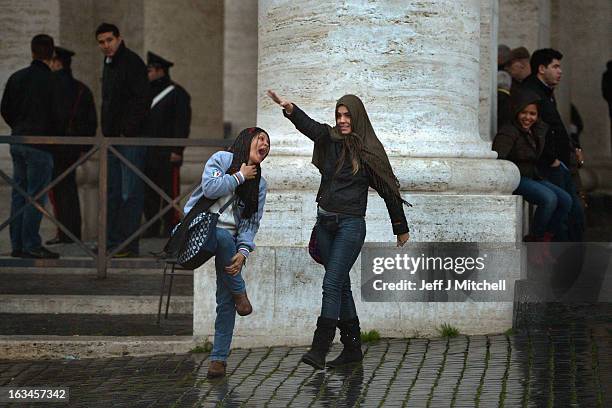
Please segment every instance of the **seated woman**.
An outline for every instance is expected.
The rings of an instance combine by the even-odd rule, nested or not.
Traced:
[[[235,312],[244,317],[252,312],[252,307],[246,294],[245,283],[240,272],[251,251],[255,248],[254,241],[264,210],[267,188],[265,180],[261,175],[260,164],[269,154],[270,142],[268,134],[260,128],[253,127],[242,130],[228,151],[221,151],[212,155],[205,165],[201,185],[194,191],[184,207],[186,215],[202,196],[217,200],[207,211],[216,212],[230,200],[234,201],[218,218],[216,234],[218,246],[215,256],[216,280],[216,313],[214,342],[208,372],[208,378],[224,377],[226,369],[226,360],[228,356],[235,322]]]
[[[539,118],[539,96],[527,90],[522,90],[512,95],[511,103],[513,116],[511,122],[507,123],[500,128],[493,142],[493,148],[498,154],[498,158],[511,161],[517,165],[521,174],[519,186],[512,194],[521,195],[529,203],[538,205],[533,218],[532,233],[525,238],[526,241],[540,241],[549,242],[562,231],[573,201],[567,192],[541,177],[538,170],[538,166],[546,166],[555,167],[560,165],[558,159],[551,163],[543,163],[541,159],[547,127]]]

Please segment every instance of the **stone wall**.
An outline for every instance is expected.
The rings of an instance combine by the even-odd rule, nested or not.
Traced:
[[[223,117],[225,122],[231,124],[230,137],[234,137],[241,129],[255,125],[257,117],[257,86],[258,36],[257,1],[251,0],[225,0],[224,7],[224,62],[223,69],[224,73],[223,80]]]
[[[551,26],[550,17],[550,0],[499,0],[499,30],[498,39],[500,44],[505,44],[512,48],[524,46],[531,52],[536,49],[550,46],[550,30]]]

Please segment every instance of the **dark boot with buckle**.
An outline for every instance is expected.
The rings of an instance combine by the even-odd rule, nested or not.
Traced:
[[[340,330],[340,340],[344,347],[340,355],[335,359],[327,363],[327,367],[334,368],[345,365],[362,361],[363,359],[363,354],[361,349],[360,328],[358,317],[348,320],[341,320],[337,323]]]
[[[252,313],[252,306],[247,296],[246,292],[238,294],[232,294],[235,303],[235,307],[237,312],[240,316],[246,316]]]
[[[325,369],[325,357],[335,336],[337,320],[323,317],[319,317],[317,321],[317,327],[314,333],[312,344],[310,350],[302,356],[302,360],[300,360],[316,369]]]

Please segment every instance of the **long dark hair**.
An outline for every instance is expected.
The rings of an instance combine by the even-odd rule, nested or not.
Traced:
[[[266,131],[258,127],[250,127],[241,131],[231,146],[227,150],[233,153],[233,160],[227,172],[229,174],[233,174],[239,171],[242,164],[249,161],[251,143],[254,137],[262,132],[268,135]],[[258,210],[259,187],[261,178],[261,167],[257,163],[257,173],[254,179],[248,180],[239,186],[236,191],[237,194],[245,206],[241,217],[244,219],[250,219]]]

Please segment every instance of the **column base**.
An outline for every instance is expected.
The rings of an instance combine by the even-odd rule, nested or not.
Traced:
[[[315,218],[314,192],[295,191],[269,192],[263,221],[256,239],[258,246],[243,273],[247,286],[247,291],[254,307],[254,313],[249,317],[237,319],[234,347],[309,344],[321,305],[321,285],[325,269],[310,259],[306,247]],[[456,241],[473,242],[515,242],[520,240],[522,223],[520,197],[509,195],[458,195],[429,193],[406,196],[415,206],[406,210],[413,241],[430,242]],[[361,300],[360,285],[360,258],[351,272],[353,292],[363,330],[376,330],[383,336],[393,337],[426,336],[436,335],[438,326],[446,321],[466,334],[502,333],[512,326],[512,302],[473,303],[469,302],[444,303],[410,302],[367,303]],[[194,336],[202,338],[214,335],[215,303],[215,281],[214,262],[209,262],[196,271],[194,283]],[[395,240],[384,203],[376,194],[371,194],[367,215],[367,242],[391,242]],[[512,288],[515,280],[520,278],[521,269],[517,259],[507,277],[508,288]]]

